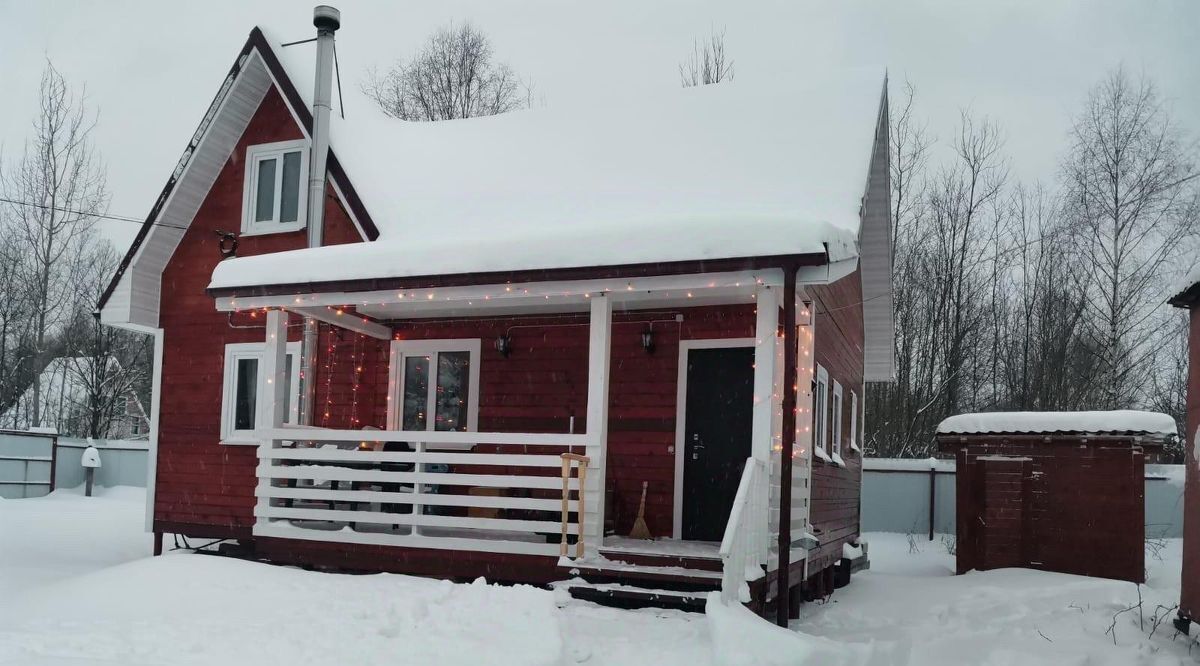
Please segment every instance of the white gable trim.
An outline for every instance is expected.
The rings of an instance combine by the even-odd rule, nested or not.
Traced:
[[[122,327],[157,328],[161,293],[161,275],[200,207],[208,197],[212,186],[272,86],[279,93],[301,133],[306,139],[310,138],[302,121],[256,46],[239,60],[237,72],[228,77],[193,137],[200,135],[193,148],[185,152],[176,168],[177,177],[151,228],[137,249],[101,312],[101,323]],[[331,175],[330,180],[343,208],[349,215],[363,241],[370,240],[344,194],[344,185]]]

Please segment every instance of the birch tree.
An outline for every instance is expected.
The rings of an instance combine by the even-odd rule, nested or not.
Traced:
[[[40,424],[40,368],[46,364],[47,338],[70,312],[72,275],[80,266],[72,264],[72,259],[80,256],[79,248],[88,242],[98,214],[103,214],[108,198],[103,170],[90,141],[96,115],[89,113],[83,94],[72,91],[65,78],[48,62],[41,78],[38,113],[33,124],[33,137],[26,142],[23,155],[15,165],[4,173],[3,190],[9,201],[4,203],[15,234],[25,247],[24,277],[30,289],[30,330],[35,358],[33,411],[30,422]]]
[[[1147,325],[1161,301],[1162,279],[1184,247],[1184,240],[1195,233],[1195,166],[1180,134],[1163,105],[1152,81],[1132,78],[1122,69],[1116,69],[1091,90],[1082,113],[1076,118],[1071,134],[1071,145],[1063,167],[1070,219],[1076,224],[1087,273],[1088,332],[1103,370],[1099,385],[1101,392],[1096,407],[1110,409],[1135,407],[1153,369],[1153,356],[1159,341]]]

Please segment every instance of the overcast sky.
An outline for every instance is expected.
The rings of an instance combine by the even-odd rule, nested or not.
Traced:
[[[343,14],[343,26],[336,36],[344,86],[357,86],[367,66],[409,55],[433,29],[452,20],[471,20],[491,37],[498,56],[535,85],[541,104],[582,103],[598,95],[638,95],[640,91],[678,86],[677,64],[689,53],[693,37],[723,27],[736,72],[774,71],[782,78],[804,69],[865,65],[890,71],[894,100],[906,78],[918,87],[918,110],[945,147],[963,108],[993,117],[1004,129],[1014,175],[1025,180],[1053,178],[1065,143],[1065,134],[1089,87],[1117,64],[1154,78],[1180,126],[1200,137],[1200,2],[1189,0],[966,2],[940,0],[850,2],[622,0],[568,2],[561,0],[473,0],[382,2],[334,1]],[[9,161],[21,151],[35,111],[38,80],[48,57],[72,84],[86,87],[89,102],[100,112],[94,141],[107,166],[112,214],[145,217],[251,28],[259,23],[284,40],[312,37],[311,3],[270,1],[94,2],[0,0],[6,31],[0,42],[0,142]],[[137,229],[135,223],[109,222],[105,231],[123,250]]]

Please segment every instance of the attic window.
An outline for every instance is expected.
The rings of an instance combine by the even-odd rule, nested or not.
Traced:
[[[252,146],[247,149],[244,194],[243,234],[264,234],[298,230],[305,226],[307,199],[306,177],[308,172],[308,143],[305,139]]]

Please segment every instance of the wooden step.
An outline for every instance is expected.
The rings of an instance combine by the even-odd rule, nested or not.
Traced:
[[[647,585],[655,588],[682,591],[700,592],[720,589],[722,573],[708,570],[673,566],[649,566],[598,558],[578,561],[560,560],[559,570],[569,577],[580,578],[593,583],[616,583],[640,585]]]
[[[719,557],[714,558],[683,555],[640,552],[625,550],[612,550],[601,547],[599,551],[602,556],[609,560],[623,562],[634,565],[658,567],[672,567],[717,572],[722,572],[722,562]]]

